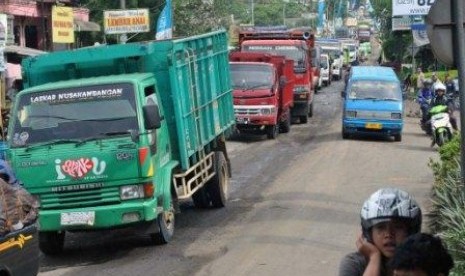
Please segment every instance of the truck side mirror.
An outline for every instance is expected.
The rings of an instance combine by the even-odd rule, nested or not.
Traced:
[[[147,130],[153,129],[157,129],[161,127],[161,122],[164,118],[160,116],[159,109],[158,105],[154,104],[151,104],[143,106],[144,125]]]
[[[286,77],[284,76],[280,76],[279,81],[280,86],[283,87],[288,83],[288,81]]]
[[[343,91],[341,91],[341,97],[345,98],[346,97],[346,93],[343,89]]]

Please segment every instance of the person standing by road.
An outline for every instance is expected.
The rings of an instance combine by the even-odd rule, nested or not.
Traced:
[[[424,79],[425,81],[425,76],[423,72],[422,71],[421,67],[418,67],[417,70],[416,88],[417,90],[416,92],[418,93],[423,87]]]
[[[383,188],[372,194],[364,203],[361,212],[361,219],[362,233],[356,241],[357,251],[346,255],[341,261],[339,269],[339,276],[362,276],[371,275],[382,276],[393,275],[388,265],[389,260],[393,257],[397,246],[407,239],[408,236],[420,232],[421,228],[422,216],[421,209],[413,198],[406,192],[396,188]]]

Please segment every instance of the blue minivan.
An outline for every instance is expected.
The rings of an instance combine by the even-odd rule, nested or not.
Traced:
[[[393,136],[396,141],[402,141],[403,117],[403,102],[401,86],[398,78],[393,69],[389,67],[373,66],[354,66],[351,70],[345,90],[342,92],[343,102],[342,131],[342,135],[343,139],[347,139],[351,134],[375,134],[389,136]]]

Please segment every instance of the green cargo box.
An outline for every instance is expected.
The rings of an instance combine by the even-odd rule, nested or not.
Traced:
[[[231,84],[229,69],[227,36],[223,30],[202,35],[181,39],[110,45],[82,48],[76,50],[50,53],[26,59],[23,63],[23,80],[25,89],[48,83],[103,76],[137,73],[154,73],[164,107],[165,117],[169,126],[172,139],[172,148],[173,157],[179,160],[183,169],[187,169],[197,158],[196,154],[218,137],[228,131],[234,123],[234,115]]]

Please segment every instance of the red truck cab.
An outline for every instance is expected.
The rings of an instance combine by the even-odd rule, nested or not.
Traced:
[[[236,127],[239,132],[264,134],[266,132],[268,139],[274,139],[280,131],[285,133],[290,131],[291,119],[290,110],[294,103],[293,92],[294,76],[293,65],[293,61],[281,56],[258,53],[234,52],[230,54],[230,65],[231,79],[233,88],[234,108],[236,119]]]
[[[312,33],[300,30],[268,29],[248,27],[239,32],[240,52],[258,52],[276,55],[284,55],[285,57],[294,61],[294,71],[295,75],[294,92],[294,105],[291,111],[292,117],[299,118],[301,123],[307,123],[309,117],[313,116],[313,100],[314,92],[313,75],[314,75],[311,58],[314,45],[314,37]]]

